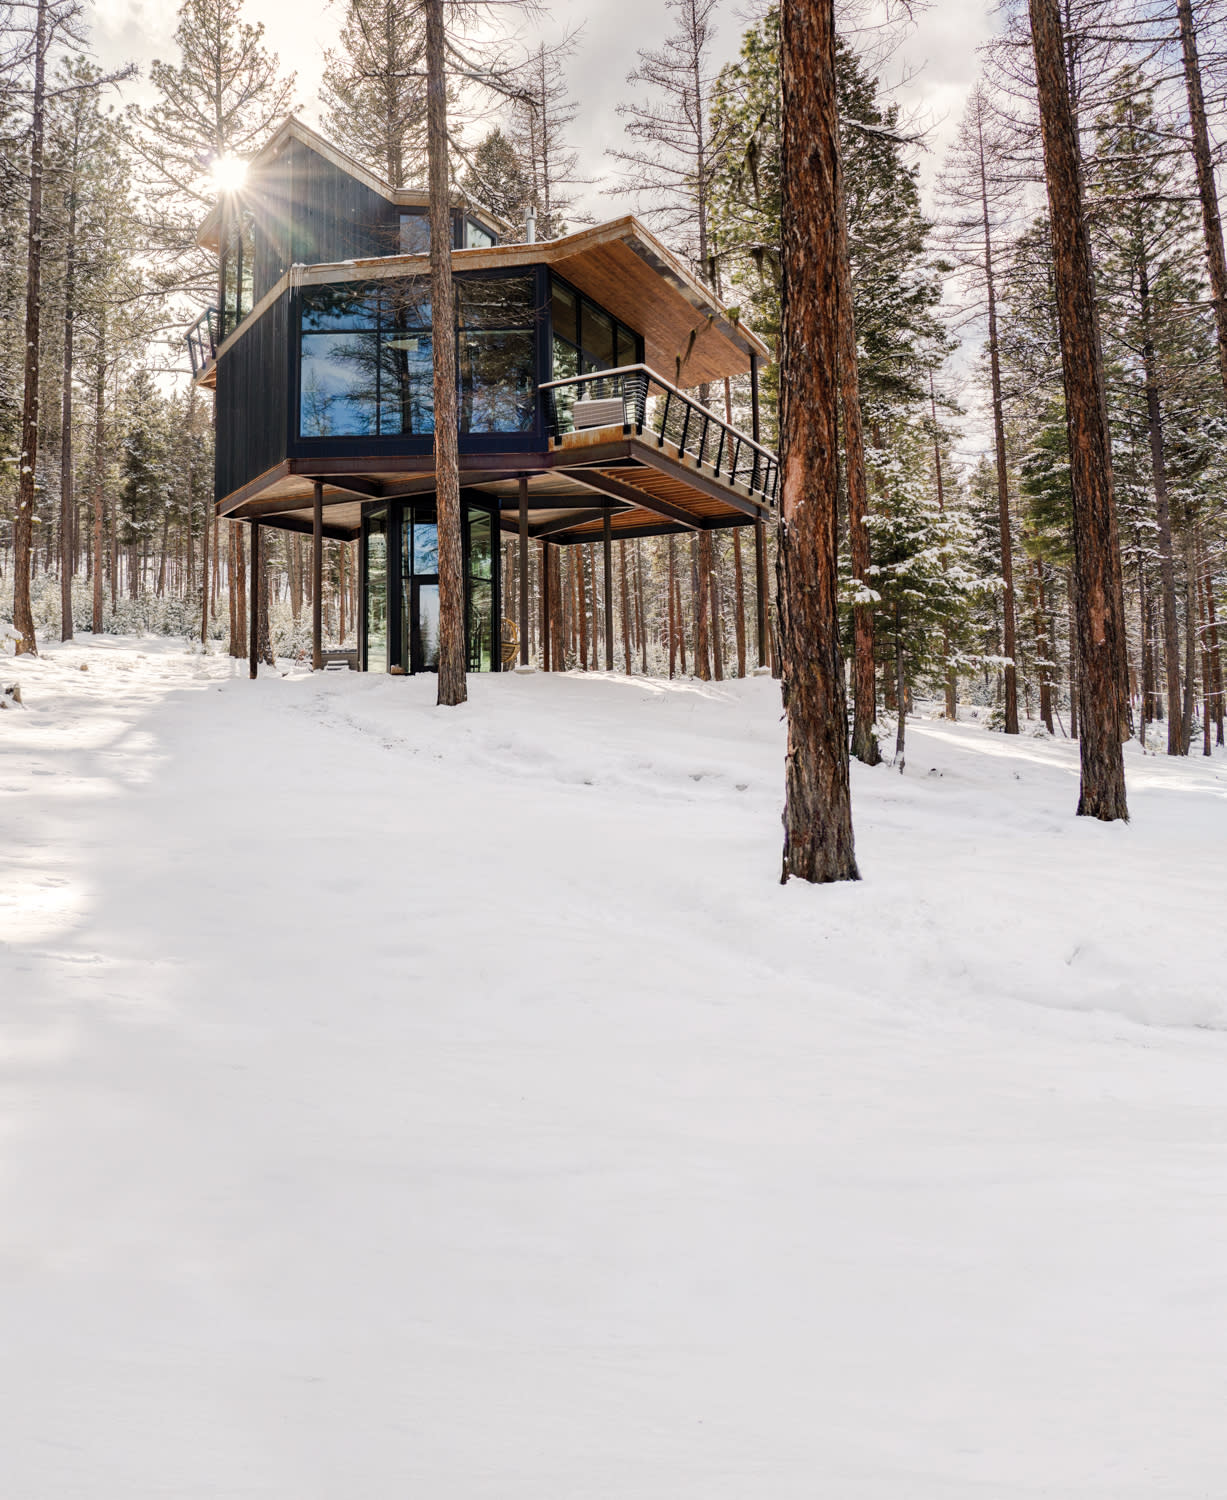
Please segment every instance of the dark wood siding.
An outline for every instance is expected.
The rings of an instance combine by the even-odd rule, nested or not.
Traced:
[[[234,346],[219,357],[216,390],[217,439],[216,444],[215,494],[219,501],[285,458],[288,429],[289,353],[289,318],[290,294],[286,293],[244,330]]]
[[[290,198],[285,216],[290,225],[290,261],[311,264],[391,254],[398,250],[399,210],[378,194],[297,140],[290,140],[280,159]]]

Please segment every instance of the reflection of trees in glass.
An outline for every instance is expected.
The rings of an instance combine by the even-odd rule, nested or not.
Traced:
[[[529,432],[534,424],[536,392],[533,331],[537,318],[531,278],[519,276],[477,279],[458,283],[458,307],[461,409],[460,428],[463,433]]]
[[[301,372],[300,433],[306,437],[421,434],[433,432],[433,349],[429,284],[424,278],[401,278],[375,283],[343,283],[304,289],[301,302]],[[536,402],[533,285],[530,277],[508,277],[457,282],[462,432],[525,432],[533,428]]]

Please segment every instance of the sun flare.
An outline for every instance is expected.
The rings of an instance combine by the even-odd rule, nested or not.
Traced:
[[[210,174],[213,185],[218,192],[235,192],[242,187],[247,174],[247,162],[241,158],[231,155],[221,155],[214,160],[210,169]]]

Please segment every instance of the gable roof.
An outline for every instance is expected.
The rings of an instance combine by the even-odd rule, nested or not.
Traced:
[[[364,165],[291,114],[287,117],[260,149],[248,161],[249,172],[276,159],[290,140],[298,141],[346,174],[396,206],[422,208],[429,206],[429,193],[423,188],[394,188]],[[511,225],[464,193],[452,192],[452,207],[464,209],[501,235],[510,232]],[[222,206],[218,202],[209,212],[197,233],[197,243],[216,252],[220,250],[219,239]]]

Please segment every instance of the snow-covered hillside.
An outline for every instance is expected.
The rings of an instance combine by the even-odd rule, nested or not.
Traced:
[[[20,1500],[747,1500],[1030,1500],[1034,1497],[1216,1497],[1227,1492],[1227,1008],[1222,927],[1227,761],[1130,756],[1131,827],[1075,820],[1076,749],[932,721],[911,727],[907,773],[853,768],[860,885],[778,886],[782,741],[777,684],[763,679],[718,686],[579,676],[474,678],[466,709],[435,710],[433,680],[291,673],[251,682],[228,660],[105,638],[0,667],[28,705],[0,714],[0,1195],[1,1494]]]

